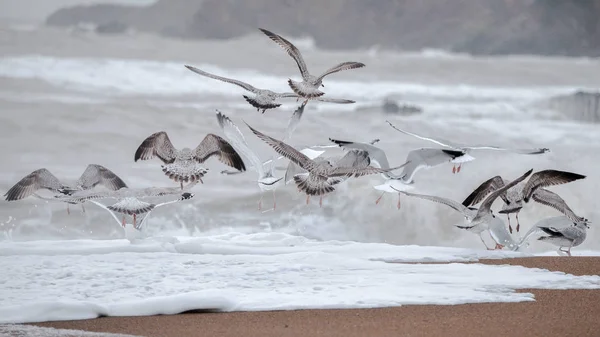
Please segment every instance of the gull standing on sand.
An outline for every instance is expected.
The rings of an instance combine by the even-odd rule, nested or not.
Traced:
[[[405,166],[400,174],[395,174],[391,172],[385,172],[381,174],[386,181],[382,184],[374,186],[374,188],[384,192],[375,200],[377,205],[380,201],[385,193],[394,193],[398,194],[397,208],[400,209],[401,204],[400,195],[397,191],[402,190],[404,191],[413,189],[412,185],[414,182],[413,178],[417,171],[423,168],[431,168],[451,161],[458,157],[464,155],[464,152],[454,150],[427,148],[423,148],[410,151],[406,159],[409,164]],[[382,149],[371,144],[338,140],[329,138],[330,141],[346,149],[354,149],[367,151],[371,160],[381,168],[386,169],[390,168],[386,153]]]
[[[561,251],[571,257],[570,249],[579,245],[585,241],[590,222],[586,219],[582,221],[574,221],[566,216],[559,216],[557,217],[547,218],[539,221],[530,229],[520,242],[515,250],[517,250],[535,234],[541,233],[542,235],[538,237],[538,240],[552,244],[559,247],[558,251],[560,256]],[[563,250],[563,248],[567,248],[567,250]]]
[[[523,207],[523,202],[527,203],[531,199],[539,203],[553,208],[561,212],[575,222],[581,222],[587,220],[576,215],[567,204],[559,195],[544,188],[544,187],[563,184],[586,178],[585,176],[576,173],[554,170],[543,170],[532,174],[531,178],[527,182],[523,182],[511,188],[500,195],[504,202],[502,209],[499,213],[507,215],[509,230],[512,234],[512,228],[510,222],[510,214],[515,213],[517,223],[516,230],[519,233],[520,227],[518,215]],[[462,203],[466,207],[473,206],[480,202],[490,192],[504,186],[508,181],[499,176],[495,176],[484,182],[471,193]]]
[[[110,170],[98,164],[89,164],[83,173],[73,186],[63,183],[46,168],[42,168],[34,171],[23,178],[18,182],[4,195],[7,201],[13,201],[22,199],[32,195],[37,195],[36,192],[40,189],[46,189],[56,193],[67,195],[72,194],[77,191],[89,190],[98,185],[102,185],[111,190],[117,190],[128,187],[123,180]],[[81,205],[83,212],[86,212],[83,203]],[[70,215],[69,207],[67,203],[67,211]]]
[[[282,37],[263,28],[258,28],[267,36],[281,47],[294,59],[298,66],[303,80],[299,82],[288,79],[288,83],[290,87],[295,93],[304,98],[306,102],[311,99],[324,95],[324,93],[318,89],[325,86],[322,83],[323,78],[328,75],[341,71],[346,70],[361,68],[365,66],[365,64],[360,62],[343,62],[327,70],[319,76],[315,76],[309,73],[307,66],[298,48],[289,41]]]
[[[136,216],[150,211],[158,205],[144,202],[138,199],[153,197],[159,197],[163,196],[181,194],[184,201],[190,198],[194,195],[186,192],[198,183],[198,180],[195,180],[181,189],[178,187],[160,187],[138,188],[124,188],[114,191],[78,191],[70,195],[62,196],[57,196],[53,199],[45,198],[47,200],[51,200],[72,203],[82,203],[86,201],[91,201],[102,199],[115,199],[119,201],[109,206],[103,206],[110,210],[134,216],[133,217],[133,225],[136,226]],[[123,215],[122,225],[125,226],[125,218]]]
[[[434,143],[449,149],[463,152],[464,155],[456,158],[451,161],[452,163],[459,164],[457,168],[454,164],[452,171],[454,173],[459,173],[462,165],[462,163],[468,162],[476,159],[470,155],[471,150],[487,150],[506,151],[521,154],[531,155],[542,154],[548,152],[549,148],[516,149],[501,148],[496,146],[484,145],[469,146],[460,144],[437,138],[436,139],[422,136],[401,129],[395,126],[390,121],[386,121],[390,126],[401,133]]]
[[[208,73],[192,66],[185,65],[185,67],[197,74],[214,79],[236,85],[254,94],[254,97],[243,95],[244,99],[258,111],[262,110],[262,114],[268,109],[273,109],[282,105],[275,102],[281,98],[297,98],[301,97],[295,93],[279,93],[264,89],[259,89],[247,83],[237,80],[223,77]],[[348,104],[355,103],[355,101],[346,99],[340,99],[323,97],[319,97],[315,99],[322,102],[327,102],[341,104]]]
[[[405,165],[390,169],[382,169],[369,166],[364,168],[350,167],[338,167],[334,166],[328,161],[318,161],[312,160],[305,155],[288,144],[266,135],[254,129],[246,123],[246,124],[254,134],[273,148],[278,153],[308,171],[308,174],[294,176],[295,183],[299,189],[309,196],[320,196],[320,200],[319,205],[322,206],[322,196],[335,190],[330,181],[329,178],[352,177],[358,177],[371,174],[375,174],[384,172],[399,168]]]
[[[481,236],[483,232],[490,229],[490,224],[494,224],[499,223],[497,217],[492,213],[491,207],[496,198],[509,189],[527,178],[532,173],[533,168],[518,178],[502,187],[491,192],[483,201],[479,209],[469,208],[460,203],[446,198],[428,195],[416,194],[403,191],[397,191],[406,195],[440,203],[452,208],[457,211],[462,213],[466,221],[466,225],[462,226],[456,225],[456,227],[478,234],[487,249],[490,249]],[[503,244],[496,239],[490,230],[490,234],[496,242],[496,249],[501,249]]]
[[[175,181],[180,183],[182,190],[184,182],[192,182],[199,181],[203,183],[202,178],[209,170],[200,165],[211,157],[216,155],[222,163],[241,171],[246,171],[244,162],[232,146],[225,139],[213,134],[207,134],[198,146],[193,150],[189,148],[178,150],[172,144],[166,132],[162,131],[153,134],[144,140],[135,152],[135,161],[152,159],[155,155],[165,164],[160,166],[167,177]]]

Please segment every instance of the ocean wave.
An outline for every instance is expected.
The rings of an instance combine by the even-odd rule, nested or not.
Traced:
[[[237,96],[244,93],[243,89],[230,84],[198,76],[186,69],[182,63],[129,59],[99,58],[60,58],[36,55],[0,59],[0,76],[23,79],[39,79],[62,88],[104,95],[156,95],[163,96],[186,95],[212,95]],[[359,79],[343,80],[327,79],[327,94],[332,97],[340,97],[364,101],[377,101],[389,96],[398,95],[408,99],[412,97],[434,99],[471,100],[533,101],[559,94],[570,93],[579,88],[547,86],[543,87],[508,87],[476,86],[463,84],[451,85],[440,85]],[[209,64],[194,64],[201,69],[223,76],[235,78],[262,88],[266,88],[276,91],[290,91],[286,83],[288,77],[262,73],[251,69],[227,69]]]

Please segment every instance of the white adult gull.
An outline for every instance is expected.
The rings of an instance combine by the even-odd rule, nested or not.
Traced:
[[[371,174],[375,174],[384,172],[399,168],[383,169],[370,166],[362,168],[358,167],[348,167],[334,166],[327,160],[317,161],[313,160],[291,146],[281,141],[266,135],[253,128],[246,123],[246,124],[255,135],[273,148],[276,152],[297,164],[308,172],[308,174],[293,176],[298,189],[309,196],[320,196],[320,206],[322,206],[322,196],[335,190],[332,184],[329,180],[330,178],[353,177],[358,177]]]
[[[268,109],[272,109],[280,107],[282,105],[276,101],[281,98],[297,98],[301,97],[297,94],[292,92],[288,93],[280,93],[265,89],[260,89],[242,81],[215,75],[204,71],[192,66],[185,65],[186,68],[197,74],[210,78],[236,85],[254,94],[254,98],[243,94],[244,99],[251,105],[263,113]],[[355,103],[355,101],[347,99],[342,99],[323,97],[319,97],[315,99],[322,102],[342,104],[348,104]]]
[[[527,178],[532,173],[533,168],[518,178],[502,187],[491,192],[484,200],[478,209],[469,208],[458,202],[446,198],[435,196],[419,194],[415,194],[398,190],[402,194],[427,200],[443,204],[463,214],[467,223],[463,226],[456,225],[456,227],[478,234],[487,249],[490,249],[485,242],[481,234],[485,231],[490,229],[490,224],[494,224],[503,222],[492,213],[491,207],[496,198],[509,189]],[[496,242],[496,249],[502,248],[503,244],[498,239],[494,237],[494,232],[490,230],[490,234]]]
[[[396,174],[391,172],[385,172],[381,174],[385,180],[383,184],[374,186],[374,188],[384,192],[375,200],[377,205],[380,201],[385,193],[393,193],[398,194],[397,208],[400,209],[401,203],[401,197],[397,190],[408,190],[413,189],[414,180],[413,179],[416,172],[423,168],[428,169],[449,162],[458,157],[464,155],[464,152],[455,150],[430,148],[421,148],[410,151],[407,156],[406,161],[410,163],[405,166],[400,174]],[[372,162],[381,168],[388,169],[390,166],[387,156],[384,150],[372,144],[338,140],[329,138],[329,140],[343,148],[367,151]]]
[[[232,146],[246,158],[247,158],[252,166],[256,171],[258,175],[257,183],[261,191],[261,196],[258,203],[258,209],[261,210],[263,197],[265,191],[272,191],[273,199],[273,209],[276,209],[276,202],[275,191],[277,183],[284,177],[276,178],[274,175],[273,168],[273,164],[271,163],[268,170],[265,170],[264,165],[256,153],[248,145],[243,135],[239,129],[230,118],[226,116],[217,110],[217,116],[218,122],[226,138],[231,142]],[[221,173],[229,173],[228,171],[224,171]]]
[[[78,191],[88,190],[92,189],[98,185],[102,185],[111,190],[116,190],[127,187],[124,181],[118,176],[110,170],[103,166],[96,164],[89,164],[74,185],[66,184],[62,182],[46,168],[42,168],[34,171],[23,178],[7,191],[4,195],[7,201],[13,201],[22,199],[32,195],[37,196],[36,192],[41,189],[46,189],[56,193],[68,195]],[[82,202],[82,209],[84,213],[86,211]],[[67,203],[67,211],[70,215],[69,207]]]
[[[452,172],[456,173],[460,172],[461,167],[463,163],[476,159],[469,154],[473,150],[485,150],[506,151],[520,154],[531,155],[544,154],[550,150],[547,148],[515,149],[504,148],[490,145],[475,145],[473,146],[456,143],[438,138],[432,138],[419,135],[399,128],[395,126],[390,122],[386,121],[390,126],[401,133],[434,143],[443,147],[444,148],[464,152],[464,155],[456,158],[451,161],[454,165]],[[458,167],[455,166],[459,163]]]
[[[360,62],[343,62],[327,70],[319,76],[315,76],[309,73],[307,66],[298,48],[289,41],[279,35],[265,29],[259,28],[262,32],[286,51],[294,60],[297,64],[302,77],[302,82],[293,81],[292,79],[288,79],[288,83],[290,87],[294,92],[308,101],[309,100],[324,95],[324,92],[320,91],[320,87],[325,87],[322,83],[324,77],[331,74],[341,71],[346,70],[361,68],[365,66],[365,64]]]
[[[172,144],[166,132],[161,131],[153,134],[146,138],[136,150],[134,159],[135,161],[152,159],[155,155],[165,164],[160,166],[167,177],[175,181],[180,183],[182,190],[184,182],[202,181],[202,177],[208,172],[208,169],[200,165],[213,156],[217,156],[222,163],[241,171],[245,171],[246,167],[242,159],[232,146],[225,140],[219,136],[212,134],[207,134],[205,137],[195,149],[185,148],[178,150]]]
[[[520,227],[518,215],[525,203],[532,199],[541,204],[554,208],[562,213],[574,222],[582,222],[587,220],[576,215],[563,199],[557,194],[544,188],[544,187],[563,184],[586,178],[585,176],[575,173],[565,171],[553,170],[542,170],[532,174],[530,179],[515,186],[500,195],[504,203],[499,213],[507,215],[509,230],[512,234],[512,228],[510,222],[510,214],[515,213],[517,223],[516,230],[519,231]],[[499,176],[495,176],[484,182],[473,191],[462,203],[465,207],[473,206],[480,202],[490,192],[505,185],[508,181]]]
[[[549,243],[559,247],[558,252],[561,253],[565,253],[569,256],[571,256],[570,249],[583,243],[587,236],[587,230],[590,222],[586,219],[582,221],[574,221],[566,216],[559,216],[540,220],[529,230],[520,242],[516,250],[517,250],[535,234],[540,234],[537,239],[541,241]]]

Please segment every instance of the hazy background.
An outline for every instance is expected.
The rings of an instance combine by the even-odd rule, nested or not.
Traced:
[[[311,1],[164,1],[114,1],[107,5],[91,5],[92,1],[0,1],[0,134],[4,145],[0,150],[0,190],[4,191],[33,170],[44,166],[61,179],[75,180],[89,163],[102,164],[120,175],[131,187],[174,186],[161,172],[159,160],[133,163],[133,154],[143,139],[159,130],[167,131],[176,148],[196,146],[208,132],[220,134],[214,111],[220,109],[240,126],[250,144],[266,159],[275,153],[243,127],[242,119],[270,136],[281,137],[296,103],[290,99],[279,109],[260,114],[243,100],[241,88],[197,76],[182,66],[187,64],[277,91],[287,91],[287,78],[299,78],[293,59],[256,29],[261,26],[286,36],[300,47],[310,69],[318,72],[342,61],[364,61],[366,68],[335,74],[325,80],[327,96],[354,99],[357,104],[340,106],[311,101],[291,143],[296,144],[326,144],[329,138],[363,141],[379,138],[393,165],[403,163],[409,150],[431,144],[399,134],[385,123],[386,119],[411,131],[467,143],[520,147],[549,147],[552,152],[539,157],[496,152],[472,153],[476,160],[463,166],[460,174],[452,175],[452,164],[418,172],[415,191],[462,200],[481,182],[498,173],[509,180],[531,168],[568,170],[589,176],[584,180],[554,188],[579,215],[600,222],[595,192],[600,186],[597,174],[600,149],[599,59],[599,1],[330,1],[323,7]],[[284,231],[314,238],[407,244],[482,247],[477,236],[452,227],[463,218],[446,207],[404,197],[402,210],[396,210],[397,196],[387,193],[380,205],[374,203],[379,193],[370,186],[383,182],[379,175],[349,181],[325,198],[322,209],[315,198],[309,206],[292,185],[277,189],[278,207],[274,212],[261,213],[256,209],[259,196],[254,171],[235,176],[219,175],[223,167],[215,158],[206,165],[211,169],[192,201],[152,212],[148,230],[158,235],[193,235],[232,231]],[[0,226],[16,240],[63,238],[113,238],[115,225],[108,214],[89,203],[85,216],[76,206],[69,217],[64,204],[50,204],[31,198],[17,202],[0,202]],[[523,232],[539,219],[560,213],[533,202],[520,215]],[[598,235],[594,224],[582,248],[599,249]],[[555,249],[535,242],[531,250]],[[264,207],[271,205],[271,194],[265,194]]]

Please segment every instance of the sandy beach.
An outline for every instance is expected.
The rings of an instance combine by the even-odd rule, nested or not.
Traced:
[[[447,306],[439,305],[418,305],[375,309],[272,311],[265,312],[193,313],[165,316],[135,317],[111,317],[86,320],[38,323],[38,326],[101,332],[123,333],[145,336],[167,337],[184,336],[439,336],[499,336],[503,335],[538,336],[596,336],[600,326],[596,313],[600,312],[600,290],[548,290],[524,289],[520,291],[533,293],[536,301],[515,303],[490,303]],[[540,268],[577,275],[600,275],[600,257],[535,257],[496,260],[480,260],[481,263],[499,265],[503,264],[520,265],[530,268]]]

